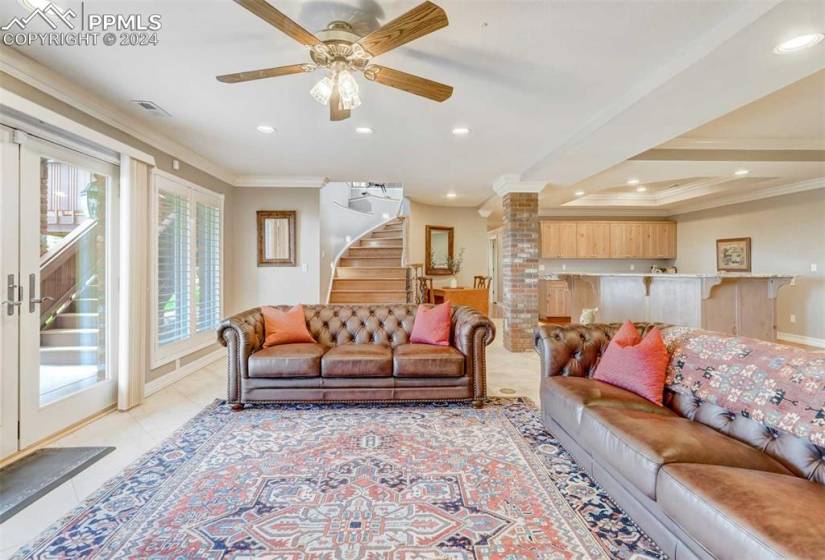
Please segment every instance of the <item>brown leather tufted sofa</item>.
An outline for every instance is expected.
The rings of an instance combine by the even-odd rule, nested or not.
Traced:
[[[825,559],[825,449],[791,433],[771,429],[755,421],[689,395],[666,390],[664,407],[659,407],[634,394],[590,378],[602,353],[620,324],[541,326],[534,333],[535,348],[541,358],[541,402],[543,423],[578,461],[667,553],[672,558],[764,559],[769,558]],[[650,324],[638,323],[639,332],[649,330]]]
[[[304,305],[307,327],[317,343],[288,344],[264,348],[264,321],[260,308],[254,308],[223,320],[217,332],[219,342],[228,348],[228,400],[237,410],[247,403],[306,402],[417,401],[469,401],[480,407],[486,397],[485,350],[495,337],[495,327],[487,317],[466,306],[452,307],[451,346],[436,346],[408,343],[418,306],[402,304],[398,305]],[[275,306],[285,310],[290,306]]]

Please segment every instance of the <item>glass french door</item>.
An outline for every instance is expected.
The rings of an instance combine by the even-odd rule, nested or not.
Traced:
[[[4,244],[7,236],[16,240],[17,264],[4,262],[3,278],[14,287],[14,302],[3,307],[3,331],[17,329],[18,449],[23,448],[64,429],[108,407],[116,400],[115,309],[116,270],[113,249],[117,244],[116,213],[118,201],[118,166],[51,143],[23,135],[24,141],[8,147],[3,159],[17,151],[17,219],[8,216],[15,211],[4,204]],[[3,181],[3,191],[13,191],[15,185]],[[4,388],[8,376],[4,362]],[[8,243],[10,253],[14,251],[14,243]]]

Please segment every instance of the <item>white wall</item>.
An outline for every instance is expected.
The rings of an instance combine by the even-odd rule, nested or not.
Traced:
[[[311,188],[238,188],[233,192],[232,205],[227,211],[225,257],[227,274],[232,277],[229,285],[234,288],[227,299],[226,315],[230,315],[260,305],[290,304],[303,303],[308,304],[319,303],[320,283],[319,190]],[[256,214],[258,210],[297,210],[296,239],[297,267],[257,267],[257,247]],[[302,265],[306,265],[306,271],[302,270]]]
[[[722,238],[752,237],[752,271],[756,273],[783,273],[797,275],[796,285],[781,287],[777,300],[777,331],[825,340],[825,189],[818,190],[696,212],[677,216],[677,266],[680,272],[714,272],[716,268],[715,241]],[[796,315],[796,323],[790,323],[790,314]],[[817,272],[811,272],[811,264],[817,264]]]
[[[457,276],[458,285],[472,288],[474,275],[488,275],[488,237],[486,219],[482,218],[474,208],[439,207],[413,202],[411,204],[408,231],[408,263],[425,263],[425,229],[427,225],[454,227],[454,251],[457,256],[461,248],[465,248],[463,269]],[[434,286],[443,286],[449,282],[449,277],[435,277]]]

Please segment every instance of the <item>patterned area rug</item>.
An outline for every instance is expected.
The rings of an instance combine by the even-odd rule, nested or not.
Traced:
[[[304,405],[257,407],[236,414],[218,402],[208,407],[163,444],[110,481],[86,503],[20,551],[15,558],[289,559],[385,559],[414,560],[437,559],[664,558],[663,553],[579,468],[541,424],[536,410],[520,400],[498,400],[479,411],[465,405]]]

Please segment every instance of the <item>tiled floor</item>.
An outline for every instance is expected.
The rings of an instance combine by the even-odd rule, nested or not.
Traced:
[[[92,466],[54,490],[0,526],[0,557],[7,558],[20,547],[78,505],[101,485],[138,457],[158,444],[214,399],[226,397],[225,362],[221,360],[209,365],[146,399],[143,404],[127,412],[113,412],[61,439],[54,445],[67,446],[115,446],[116,450]],[[504,350],[500,334],[488,350],[488,393],[492,396],[526,396],[538,403],[539,383],[539,358],[534,352],[514,354]],[[513,393],[502,393],[501,389],[513,389]],[[500,321],[496,321],[500,331]]]

